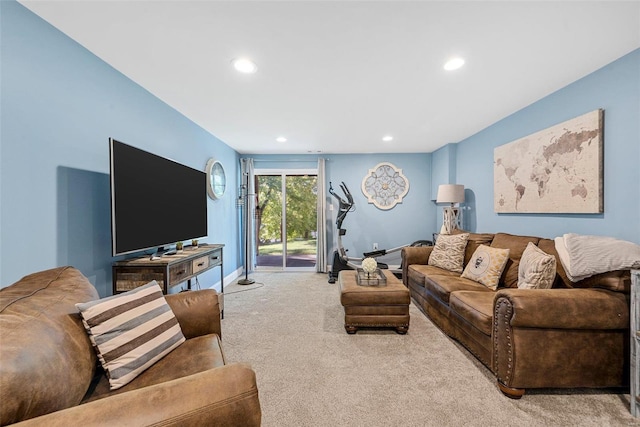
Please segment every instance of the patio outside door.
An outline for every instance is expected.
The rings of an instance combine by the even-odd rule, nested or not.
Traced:
[[[256,169],[255,173],[257,198],[256,211],[256,264],[258,269],[285,270],[303,270],[314,271],[316,263],[317,195],[317,170],[274,170]]]

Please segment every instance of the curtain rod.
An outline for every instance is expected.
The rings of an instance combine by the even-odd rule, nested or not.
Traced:
[[[255,162],[274,162],[278,163],[280,162],[284,163],[285,162],[312,162],[316,163],[319,158],[313,159],[285,159],[281,160],[269,159],[259,159],[253,158],[254,163]],[[325,162],[330,160],[325,158]]]

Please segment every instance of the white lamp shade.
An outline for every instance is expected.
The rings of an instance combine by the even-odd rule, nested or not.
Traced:
[[[439,185],[436,201],[436,203],[460,203],[464,202],[465,198],[464,193],[464,185],[452,184],[446,184],[442,185]]]

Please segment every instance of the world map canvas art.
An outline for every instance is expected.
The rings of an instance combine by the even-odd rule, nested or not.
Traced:
[[[599,109],[498,147],[494,148],[494,211],[498,213],[603,213],[603,110]]]

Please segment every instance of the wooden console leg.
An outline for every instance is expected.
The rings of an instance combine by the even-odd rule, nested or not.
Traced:
[[[346,325],[345,324],[345,329],[348,334],[355,334],[357,332],[358,328],[354,326]]]
[[[403,335],[407,333],[408,331],[408,326],[399,326],[397,327],[396,328],[396,333]]]
[[[498,380],[497,383],[500,390],[504,395],[512,399],[519,399],[524,395],[525,391],[525,389],[513,388],[507,386],[503,384]]]

